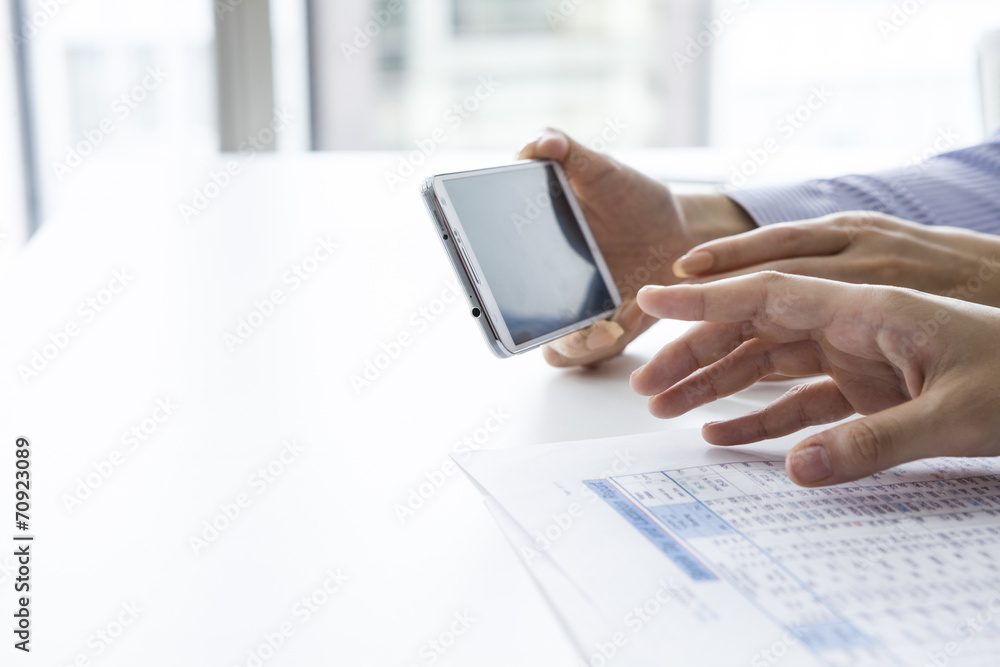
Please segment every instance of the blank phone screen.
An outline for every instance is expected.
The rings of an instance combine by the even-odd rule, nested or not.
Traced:
[[[613,309],[614,303],[552,166],[543,164],[504,172],[446,180],[444,186],[465,232],[466,240],[477,260],[515,344],[519,345]]]

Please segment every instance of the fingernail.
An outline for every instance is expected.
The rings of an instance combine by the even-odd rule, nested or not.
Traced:
[[[624,334],[624,330],[618,323],[610,321],[597,323],[585,336],[585,344],[588,350],[593,351],[604,349],[610,346]]]
[[[664,289],[664,286],[654,285],[645,285],[639,289],[637,294],[650,294],[654,293],[659,290]]]
[[[618,323],[611,321],[601,321],[584,330],[578,331],[552,342],[549,346],[566,359],[579,359],[611,346],[624,334],[624,330]]]
[[[641,325],[642,319],[645,314],[639,306],[634,298],[626,301],[621,308],[616,318],[617,322],[621,325],[624,330],[635,330]]]
[[[543,135],[541,132],[535,136],[531,139],[523,144],[515,153],[515,159],[519,159],[522,153],[530,146],[540,141]]]
[[[793,451],[789,456],[788,465],[789,471],[794,480],[806,484],[812,484],[826,479],[832,475],[832,469],[829,454],[823,446],[817,444]]]
[[[578,331],[556,340],[550,343],[550,347],[558,354],[568,359],[574,359],[586,356],[588,352],[586,347],[584,334]]]
[[[687,277],[700,274],[711,269],[714,264],[714,257],[711,253],[703,251],[698,251],[681,257],[673,264],[673,272],[678,277]]]

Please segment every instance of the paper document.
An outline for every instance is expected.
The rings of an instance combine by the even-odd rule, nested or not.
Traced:
[[[478,452],[463,465],[487,497],[487,504],[580,649],[580,665],[640,665],[993,665],[1000,664],[1000,462],[993,459],[934,459],[905,465],[857,482],[824,489],[803,489],[790,482],[784,470],[783,452],[804,437],[802,433],[755,448],[710,448],[694,430],[663,432],[602,440]]]

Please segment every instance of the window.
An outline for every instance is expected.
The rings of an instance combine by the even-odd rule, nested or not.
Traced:
[[[76,176],[104,159],[127,155],[158,155],[214,152],[218,143],[215,114],[212,4],[199,0],[144,0],[140,4],[123,0],[90,0],[72,3],[37,0],[21,0],[24,22],[15,31],[24,41],[29,53],[29,89],[34,117],[38,185],[42,195],[43,216],[57,209],[60,195]]]
[[[367,4],[349,3],[332,7],[315,0],[313,35],[323,35],[313,64],[319,95],[316,120],[321,149],[410,148],[443,129],[447,148],[514,147],[544,124],[557,124],[587,140],[609,135],[620,146],[703,144],[707,136],[706,81],[709,62],[698,62],[682,75],[674,69],[664,38],[689,33],[708,12],[709,4],[695,0],[428,0],[402,2],[394,0]]]
[[[454,29],[456,34],[463,35],[501,33],[517,33],[544,30],[547,26],[543,11],[538,10],[545,5],[537,0],[453,0]]]
[[[945,133],[957,144],[975,143],[984,136],[977,72],[976,49],[983,32],[1000,24],[1000,3],[971,0],[951,0],[947,3],[846,0],[807,3],[790,0],[756,0],[744,12],[734,10],[735,19],[714,42],[710,143],[725,146],[747,146],[777,132],[777,123],[808,101],[814,87],[825,87],[824,99],[803,123],[797,120],[787,144],[831,147],[876,146],[909,147],[917,154]],[[747,3],[716,1],[716,17],[723,9]]]
[[[968,144],[983,136],[976,69],[976,45],[983,31],[1000,25],[1000,3],[965,0],[943,3],[852,0],[462,0],[385,1],[347,4],[326,12],[314,31],[343,46],[361,35],[359,53],[347,59],[340,51],[329,51],[313,64],[320,70],[336,65],[337,75],[317,78],[318,89],[330,88],[335,105],[348,100],[359,109],[352,116],[320,107],[321,148],[409,149],[429,136],[456,104],[477,107],[447,129],[448,148],[513,147],[545,123],[561,126],[583,139],[595,139],[610,119],[625,127],[613,146],[713,145],[736,149],[752,146],[776,132],[776,124],[803,105],[821,106],[785,140],[788,145],[835,147],[900,147],[920,151],[942,133]],[[472,101],[482,76],[500,83],[486,99]],[[383,26],[371,22],[389,7],[403,8]]]

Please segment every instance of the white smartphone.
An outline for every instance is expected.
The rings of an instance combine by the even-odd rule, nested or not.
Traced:
[[[472,310],[492,351],[501,358],[519,354],[611,316],[622,300],[561,165],[554,160],[521,161],[508,166],[437,175],[426,180],[422,189],[423,198],[456,273],[468,293]]]

